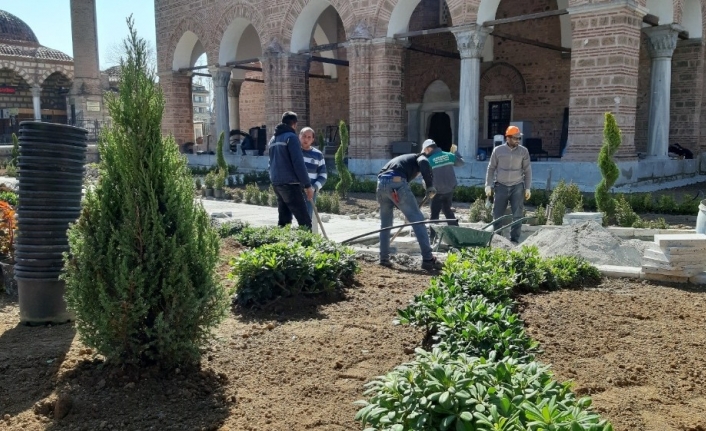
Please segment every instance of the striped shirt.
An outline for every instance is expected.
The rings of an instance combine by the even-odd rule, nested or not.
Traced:
[[[327,173],[325,161],[323,153],[312,146],[309,150],[302,150],[305,164],[312,184],[316,191],[321,190],[327,179]]]

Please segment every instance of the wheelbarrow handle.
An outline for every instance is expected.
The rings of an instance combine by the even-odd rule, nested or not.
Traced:
[[[508,224],[500,228],[495,230],[494,233],[498,233],[505,229],[510,228],[516,225],[523,223],[524,221],[536,218],[535,216],[530,216],[532,217],[523,217]]]
[[[513,218],[512,214],[508,214],[500,217],[499,218],[492,221],[488,224],[482,227],[482,228],[480,229],[485,230],[490,227],[496,223],[500,222],[509,218]]]
[[[355,240],[377,233],[384,231],[391,230],[398,228],[401,228],[409,226],[413,226],[419,224],[442,223],[449,223],[458,221],[458,219],[439,219],[435,220],[424,220],[417,222],[412,222],[394,226],[392,226],[368,232],[345,240],[340,243],[343,245],[345,245]]]

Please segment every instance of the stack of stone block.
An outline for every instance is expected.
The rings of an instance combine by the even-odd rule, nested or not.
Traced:
[[[645,251],[642,262],[642,271],[648,278],[665,281],[686,282],[691,278],[701,275],[706,269],[706,234],[661,234],[654,236],[654,242],[649,245]]]

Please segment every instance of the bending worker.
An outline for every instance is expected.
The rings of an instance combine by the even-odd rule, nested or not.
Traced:
[[[524,200],[529,200],[531,195],[530,189],[532,177],[529,152],[526,147],[519,145],[523,135],[517,126],[509,126],[506,131],[505,138],[505,143],[494,148],[487,169],[485,185],[485,194],[490,197],[495,191],[495,197],[493,207],[493,220],[497,219],[504,215],[509,201],[514,221],[522,218],[524,214]],[[521,224],[512,227],[510,237],[512,243],[518,243],[521,233]],[[497,224],[494,229],[501,228]]]
[[[458,151],[456,145],[452,145],[451,152],[444,152],[432,139],[427,139],[422,146],[423,151],[431,147],[431,151],[427,157],[432,168],[434,184],[437,190],[437,194],[432,198],[430,206],[431,207],[430,220],[437,220],[442,211],[446,219],[456,219],[455,215],[452,209],[452,203],[454,190],[457,185],[457,179],[455,174],[454,167],[459,167],[464,165],[465,163]],[[435,233],[432,229],[430,235],[432,243],[434,241]],[[459,225],[458,220],[448,223],[448,225]]]
[[[432,199],[436,193],[433,183],[433,178],[431,166],[427,156],[431,154],[432,148],[428,147],[423,150],[422,154],[408,154],[399,156],[389,161],[381,170],[378,175],[377,193],[377,200],[380,206],[381,229],[393,226],[393,211],[396,206],[402,212],[409,222],[416,222],[423,221],[425,217],[419,207],[410,187],[409,183],[421,173],[426,187],[426,199]],[[422,253],[422,269],[429,271],[441,269],[443,266],[433,255],[426,227],[422,224],[416,224],[413,228]],[[380,265],[390,267],[390,230],[380,231]]]

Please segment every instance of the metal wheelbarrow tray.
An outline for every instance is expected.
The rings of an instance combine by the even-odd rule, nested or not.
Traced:
[[[496,223],[514,217],[511,215],[505,215],[484,226],[480,229],[456,226],[431,225],[430,227],[435,231],[439,238],[435,250],[437,250],[442,241],[451,246],[458,249],[469,247],[489,247],[491,243],[493,236],[505,229],[510,228],[534,217],[524,217],[495,230],[487,230]]]

